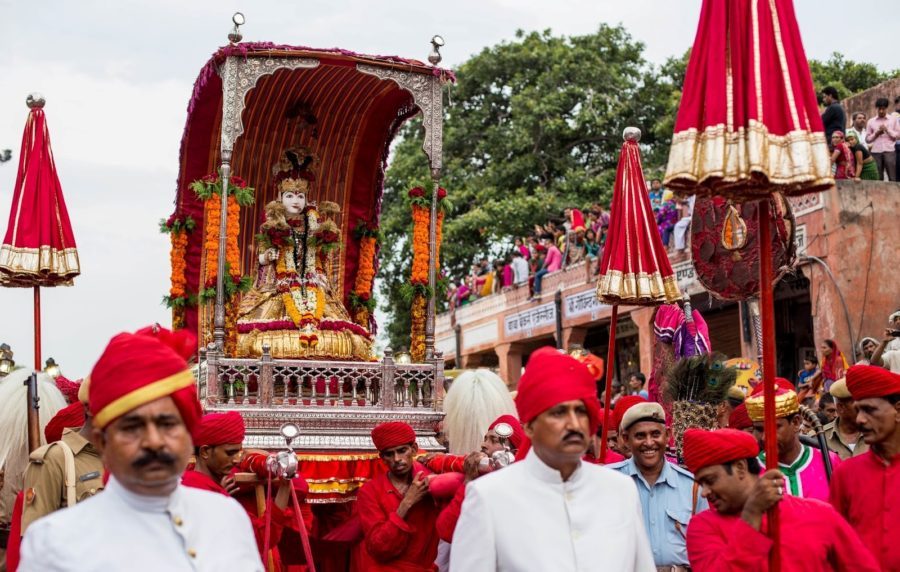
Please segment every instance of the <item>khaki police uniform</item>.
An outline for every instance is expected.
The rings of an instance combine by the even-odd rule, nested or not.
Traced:
[[[30,462],[25,474],[23,512],[21,528],[23,536],[30,523],[61,508],[65,508],[89,498],[104,488],[102,479],[103,469],[101,457],[93,445],[76,430],[65,429],[61,440],[44,446],[31,453]]]

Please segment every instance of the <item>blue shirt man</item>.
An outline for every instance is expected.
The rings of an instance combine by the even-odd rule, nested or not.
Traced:
[[[641,403],[630,408],[623,418],[619,430],[631,448],[633,454],[630,459],[608,466],[612,469],[632,478],[637,488],[641,502],[645,527],[649,538],[656,567],[689,566],[686,544],[686,534],[690,519],[696,513],[708,508],[708,502],[700,496],[690,472],[665,460],[665,453],[670,433],[665,424],[665,412],[659,403]]]

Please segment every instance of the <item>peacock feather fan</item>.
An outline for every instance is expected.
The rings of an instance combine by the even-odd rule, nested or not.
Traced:
[[[667,374],[667,384],[665,396],[669,403],[682,401],[711,404],[718,404],[726,399],[728,390],[736,381],[738,373],[737,368],[725,366],[725,362],[728,358],[722,353],[713,353],[681,359],[670,368]]]

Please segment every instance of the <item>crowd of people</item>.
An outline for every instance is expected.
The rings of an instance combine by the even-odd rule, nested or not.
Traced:
[[[849,128],[847,126],[846,113],[840,101],[837,90],[829,85],[822,91],[825,107],[822,115],[826,136],[830,146],[834,175],[836,179],[868,180],[883,180],[896,181],[900,180],[900,102],[900,95],[893,100],[893,111],[889,110],[891,105],[889,98],[878,98],[875,103],[876,113],[874,117],[868,118],[863,111],[853,111]]]

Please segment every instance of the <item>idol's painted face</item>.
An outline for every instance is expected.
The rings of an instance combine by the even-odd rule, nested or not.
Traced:
[[[298,215],[302,212],[306,205],[306,193],[290,191],[284,191],[281,199],[287,213],[291,215]]]

